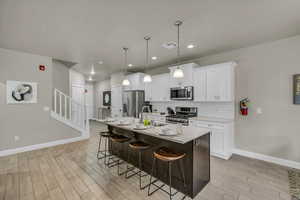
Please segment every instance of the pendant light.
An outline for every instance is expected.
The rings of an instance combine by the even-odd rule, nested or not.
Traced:
[[[127,54],[128,48],[127,47],[123,47],[124,53],[124,60],[125,74],[127,73]],[[130,85],[130,81],[125,77],[126,78],[122,81],[122,85],[124,86],[126,86]]]
[[[144,38],[146,41],[146,68],[148,67],[149,63],[149,40],[152,39],[148,36],[144,37]],[[152,77],[148,74],[147,73],[144,77],[143,81],[146,83],[152,82]]]
[[[179,29],[180,31],[180,26],[181,26],[183,22],[178,20],[179,21],[176,21],[174,25],[177,26],[177,60],[178,58],[177,63],[177,67],[174,71],[173,76],[175,78],[183,78],[184,76],[183,70],[181,69],[179,65],[180,61],[180,48],[179,37],[180,33]]]

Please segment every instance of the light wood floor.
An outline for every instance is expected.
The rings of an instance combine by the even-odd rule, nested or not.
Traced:
[[[138,190],[138,183],[137,178],[126,179],[118,176],[114,168],[109,169],[96,159],[96,155],[98,140],[98,135],[95,134],[96,130],[102,130],[106,128],[91,122],[92,136],[89,140],[25,153],[0,158],[0,200],[66,200],[90,200],[94,199],[105,200],[141,200],[145,199],[154,200],[159,200],[168,199],[166,195],[161,192],[157,192],[152,197],[147,197],[146,192]],[[238,156],[233,156],[232,160],[226,161],[212,157],[211,161],[212,179],[209,185],[194,199],[205,200],[287,200],[292,198],[288,194],[288,181],[286,168],[271,164]]]

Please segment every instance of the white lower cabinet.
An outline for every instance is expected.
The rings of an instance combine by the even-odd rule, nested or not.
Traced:
[[[214,156],[224,159],[228,159],[232,156],[233,146],[233,123],[217,123],[205,121],[191,120],[190,121],[190,126],[192,126],[209,129],[211,132],[210,145],[211,155]]]

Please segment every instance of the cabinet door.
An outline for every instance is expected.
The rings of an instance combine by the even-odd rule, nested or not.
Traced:
[[[151,83],[145,83],[145,101],[152,101],[152,88],[153,82],[149,82]]]
[[[194,100],[197,101],[206,101],[206,92],[207,88],[206,83],[206,70],[199,68],[194,71],[194,79],[193,83],[194,87]]]
[[[168,101],[169,99],[169,75],[167,74],[160,74],[152,77],[151,90],[152,97],[152,101]]]
[[[221,155],[224,154],[224,130],[220,129],[211,129],[212,133],[211,138],[211,151],[212,153]]]
[[[216,67],[208,68],[206,73],[207,81],[207,101],[231,101],[230,94],[231,85],[230,78],[230,71],[228,67],[224,67],[222,66],[220,67]]]
[[[162,96],[162,100],[165,101],[169,101],[170,99],[170,88],[169,83],[170,81],[169,74],[162,74],[160,78],[161,78],[160,84],[161,92],[160,92]]]

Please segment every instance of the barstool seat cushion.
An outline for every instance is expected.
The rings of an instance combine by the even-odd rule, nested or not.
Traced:
[[[106,131],[102,131],[98,134],[100,134],[100,136],[105,137],[110,137],[110,132]]]
[[[133,141],[135,142],[130,142],[129,145],[129,147],[134,148],[132,149],[142,150],[150,148],[150,145],[142,141]]]
[[[111,137],[110,138],[113,142],[117,142],[121,143],[126,142],[130,140],[131,139],[127,137],[122,135],[114,134],[109,136]]]
[[[162,147],[158,149],[154,152],[154,156],[158,159],[165,161],[174,161],[182,158],[187,154],[183,153],[175,152],[174,150],[167,147]]]

